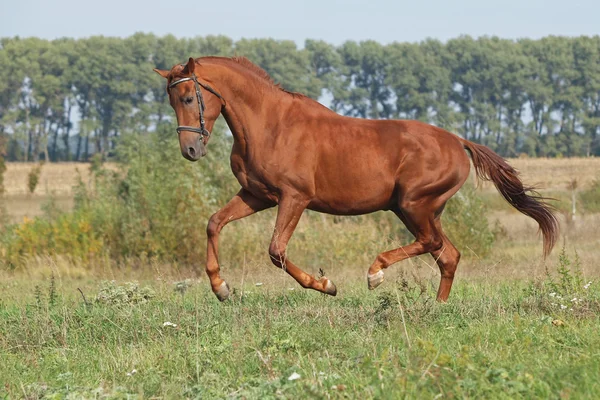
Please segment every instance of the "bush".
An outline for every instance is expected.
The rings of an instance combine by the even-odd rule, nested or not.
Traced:
[[[589,212],[595,213],[600,212],[600,178],[595,180],[594,181],[591,187],[584,191],[580,192],[579,196],[582,204],[585,210]]]
[[[96,297],[96,302],[106,304],[120,306],[125,306],[145,303],[156,296],[155,291],[150,287],[140,287],[137,282],[128,282],[122,285],[118,285],[114,280],[109,282],[103,282],[99,292]]]
[[[39,182],[39,180],[44,162],[45,161],[41,161],[38,165],[34,166],[28,175],[28,187],[29,193],[33,194]]]
[[[220,181],[221,166],[212,168],[215,157],[221,157],[221,148],[227,146],[226,137],[216,138],[212,156],[204,162],[193,164],[178,156],[176,139],[171,135],[154,134],[147,136],[138,135],[125,137],[117,151],[121,167],[118,172],[109,171],[96,162],[92,164],[92,181],[88,185],[80,179],[75,188],[74,211],[67,213],[57,212],[56,207],[44,207],[45,215],[7,229],[2,236],[4,260],[13,267],[22,264],[23,257],[42,254],[57,255],[69,255],[88,262],[100,256],[108,256],[117,260],[129,257],[150,257],[174,259],[190,263],[197,260],[205,251],[203,243],[206,222],[212,211],[217,210],[217,204],[224,203],[223,197],[232,196],[235,191],[227,193],[226,180]]]
[[[451,241],[465,256],[474,253],[478,256],[482,257],[488,254],[494,242],[495,235],[488,222],[487,215],[489,210],[486,205],[479,196],[472,184],[466,183],[455,196],[452,197],[447,203],[442,219],[444,230]],[[472,251],[465,252],[466,248]]]
[[[4,193],[4,174],[7,168],[6,165],[5,161],[6,149],[6,138],[4,134],[0,132],[0,198]]]

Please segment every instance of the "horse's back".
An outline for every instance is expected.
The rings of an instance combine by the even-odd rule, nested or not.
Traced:
[[[440,192],[462,184],[468,175],[469,161],[461,144],[456,136],[442,129],[418,121],[402,120],[370,120],[332,116],[331,121],[318,121],[312,146],[315,154],[315,196],[309,208],[330,213],[352,214],[394,208],[403,197],[410,197],[419,193]]]

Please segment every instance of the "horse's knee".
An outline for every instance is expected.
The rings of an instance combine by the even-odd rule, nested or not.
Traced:
[[[430,236],[432,237],[425,238],[420,240],[421,245],[423,246],[424,253],[427,253],[436,252],[442,249],[443,245],[444,244],[442,239],[438,236]]]
[[[219,233],[220,229],[220,223],[221,221],[217,214],[215,214],[210,217],[207,227],[207,236],[209,237],[213,237]]]
[[[457,250],[455,248],[454,253],[454,259],[453,259],[455,267],[456,269],[456,266],[459,262],[461,258],[461,253]]]

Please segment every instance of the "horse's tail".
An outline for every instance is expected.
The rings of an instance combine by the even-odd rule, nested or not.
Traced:
[[[512,167],[501,157],[485,146],[461,139],[462,146],[470,153],[478,178],[485,180],[492,181],[505,200],[520,212],[532,218],[538,223],[544,239],[544,258],[550,253],[559,236],[559,224],[551,206],[546,203],[547,198],[542,197],[536,192],[534,187],[524,187],[516,170]]]

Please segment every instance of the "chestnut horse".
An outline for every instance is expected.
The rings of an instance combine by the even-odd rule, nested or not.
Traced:
[[[544,257],[551,251],[558,237],[558,223],[549,206],[528,187],[524,187],[515,170],[489,148],[463,139],[435,126],[413,120],[368,120],[341,116],[306,96],[284,90],[274,83],[265,71],[244,58],[201,57],[173,67],[170,71],[154,69],[167,80],[168,99],[177,116],[180,148],[185,159],[196,161],[205,154],[210,132],[219,114],[223,115],[234,137],[230,160],[232,170],[241,186],[240,191],[221,209],[210,218],[207,229],[208,244],[206,270],[214,293],[222,301],[229,297],[229,285],[221,278],[218,260],[218,241],[221,230],[228,223],[278,205],[276,223],[269,250],[271,261],[290,275],[303,287],[336,296],[336,286],[326,277],[316,278],[301,269],[286,256],[286,247],[305,208],[334,215],[358,215],[383,210],[393,211],[415,237],[414,243],[378,255],[367,272],[368,289],[374,289],[383,282],[385,269],[399,261],[429,252],[438,264],[442,276],[436,299],[447,301],[461,254],[444,234],[440,217],[446,203],[464,184],[469,174],[470,164],[465,148],[470,153],[478,177],[492,181],[505,199],[519,211],[537,221],[544,238]]]

